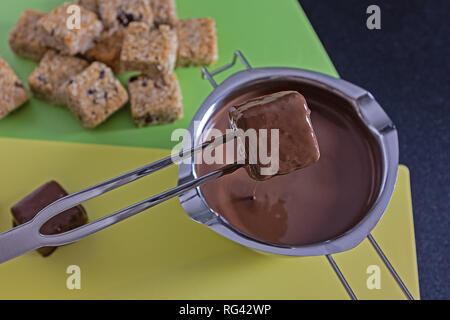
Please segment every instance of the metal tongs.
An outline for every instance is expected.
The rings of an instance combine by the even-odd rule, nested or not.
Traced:
[[[207,148],[213,149],[222,144],[230,141],[235,138],[234,132],[223,136],[194,147],[189,150],[183,150],[170,156],[114,178],[62,198],[54,202],[43,209],[30,221],[1,234],[0,235],[0,264],[33,250],[47,246],[60,246],[72,243],[102,230],[128,218],[199,186],[233,172],[242,166],[236,163],[224,166],[220,169],[185,183],[123,209],[73,230],[64,233],[52,235],[42,235],[39,230],[46,222],[55,216],[84,202],[99,196],[144,177],[178,162],[189,158]]]

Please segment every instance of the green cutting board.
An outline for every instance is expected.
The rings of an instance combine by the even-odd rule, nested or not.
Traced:
[[[212,16],[217,22],[220,58],[217,67],[227,63],[231,60],[234,50],[239,49],[244,53],[254,67],[277,66],[287,66],[313,70],[338,76],[332,64],[304,13],[296,0],[183,0],[177,2],[180,19]],[[7,137],[129,146],[163,148],[171,148],[175,143],[170,140],[171,134],[175,128],[187,128],[193,116],[203,101],[211,91],[211,85],[201,78],[201,68],[177,69],[184,98],[185,118],[171,125],[157,126],[139,129],[132,122],[129,106],[125,107],[97,129],[85,130],[66,108],[57,108],[34,98],[18,110],[0,121],[0,136]],[[13,68],[24,83],[37,64],[16,56],[11,52],[8,42],[8,34],[24,10],[29,9],[49,11],[64,2],[60,0],[17,0],[13,1],[0,1],[0,54]],[[219,80],[224,80],[222,75]]]

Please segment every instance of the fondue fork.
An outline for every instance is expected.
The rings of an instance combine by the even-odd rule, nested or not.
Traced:
[[[194,147],[189,150],[183,150],[178,153],[106,181],[67,196],[54,202],[43,209],[30,221],[1,234],[0,235],[0,264],[19,256],[29,251],[48,246],[58,246],[70,244],[104,229],[170,199],[178,196],[192,189],[231,173],[243,166],[239,164],[231,164],[187,182],[104,217],[73,230],[64,233],[52,235],[42,235],[39,230],[50,219],[63,212],[120,187],[135,181],[176,163],[189,158],[207,148],[214,148],[235,138],[235,133],[230,133]]]

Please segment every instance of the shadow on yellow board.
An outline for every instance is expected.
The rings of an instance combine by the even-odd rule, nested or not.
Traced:
[[[0,266],[0,299],[349,299],[327,261],[324,257],[283,258],[262,255],[225,239],[207,228],[190,220],[176,198],[130,219],[74,244],[57,249],[50,258],[43,258],[34,251]],[[0,139],[0,150],[7,150],[0,159],[0,231],[7,231],[11,226],[10,207],[38,186],[51,179],[58,181],[71,193],[169,155],[169,151],[163,150],[6,139]],[[419,293],[408,170],[400,165],[396,190],[388,210],[373,235],[385,251],[415,297],[419,299]],[[359,299],[404,299],[402,293],[366,239],[358,248],[334,256]],[[94,220],[128,205],[174,186],[177,180],[177,168],[173,166],[86,204],[90,219]],[[69,276],[66,271],[70,265],[79,266],[81,271],[81,290],[69,290],[65,284]],[[369,265],[380,266],[381,289],[368,290],[366,283],[369,276],[366,272]]]

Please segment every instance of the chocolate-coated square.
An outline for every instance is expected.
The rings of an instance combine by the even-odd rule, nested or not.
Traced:
[[[296,91],[284,91],[252,99],[234,107],[230,111],[230,116],[234,128],[242,130],[246,135],[241,135],[242,146],[245,146],[246,169],[251,178],[258,180],[266,180],[277,175],[283,175],[310,165],[319,160],[320,152],[315,133],[313,129],[308,106],[304,97]],[[262,142],[266,143],[266,154],[278,161],[278,169],[275,173],[267,169],[277,168],[272,164],[262,160],[260,150],[263,146]],[[277,134],[272,130],[278,130],[278,145],[272,145],[272,135]],[[256,139],[251,139],[248,134],[251,129],[256,133]],[[266,136],[262,136],[262,130],[266,130]],[[278,154],[272,149],[277,146]]]
[[[17,226],[30,221],[44,208],[57,200],[69,195],[56,181],[50,181],[37,189],[20,201],[11,208],[11,212],[13,217],[13,226]],[[81,205],[63,212],[47,221],[41,228],[40,232],[45,235],[50,235],[62,233],[75,229],[87,223],[88,219],[85,209]],[[57,247],[44,247],[37,250],[44,257],[49,256]]]

